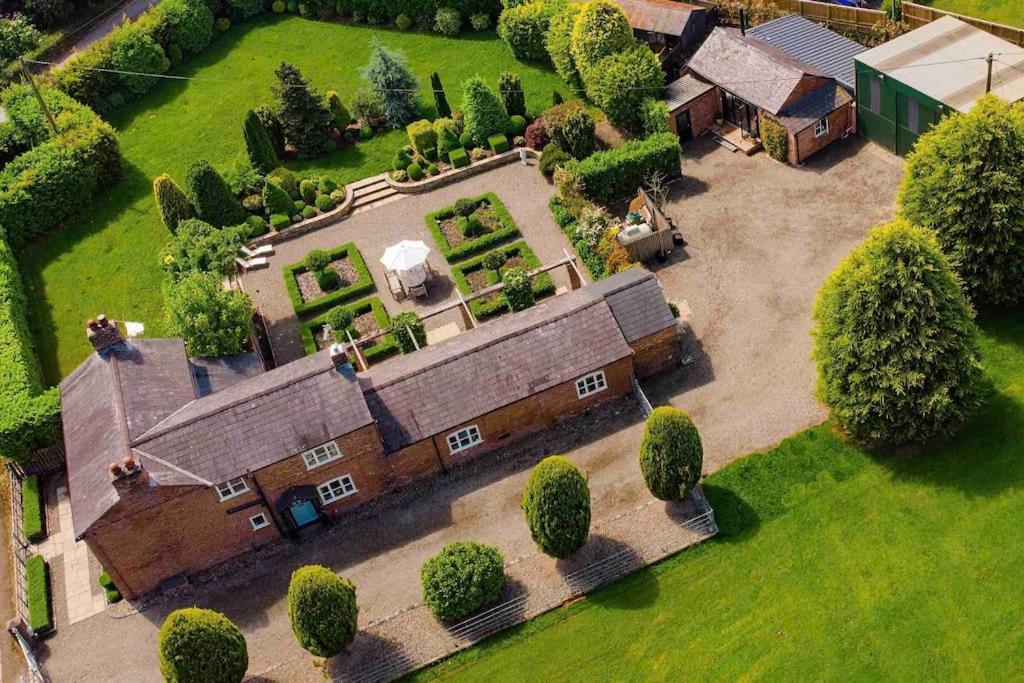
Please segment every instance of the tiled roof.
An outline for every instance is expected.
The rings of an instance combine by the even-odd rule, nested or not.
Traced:
[[[795,59],[769,44],[755,38],[742,35],[739,30],[716,27],[688,63],[688,67],[696,74],[772,114],[778,114],[804,75],[827,76],[820,71]]]
[[[780,123],[790,131],[794,133],[801,131],[841,107],[852,101],[852,96],[843,88],[833,82],[809,93],[784,109],[779,116]]]
[[[760,25],[747,31],[747,35],[764,41],[778,48],[790,56],[816,68],[840,82],[850,92],[855,91],[855,75],[854,58],[868,48],[798,14],[788,14]]]
[[[193,358],[188,360],[196,396],[201,397],[220,391],[240,382],[254,377],[264,372],[263,364],[258,353],[248,352],[231,356],[208,359]]]
[[[370,424],[372,420],[353,371],[349,365],[339,371],[325,350],[191,402],[132,442],[143,453],[158,457],[211,482],[219,483],[263,467]]]
[[[109,478],[108,463],[117,462],[130,453],[129,438],[141,433],[194,398],[183,345],[180,339],[141,339],[133,341],[130,351],[112,353],[106,361],[93,354],[60,384],[68,478],[75,534],[80,535],[118,501],[118,495]]]
[[[588,287],[591,294],[602,296],[608,304],[627,342],[631,343],[641,338],[676,325],[675,320],[667,304],[659,282],[653,273],[640,268],[633,268],[608,278],[594,283]]]
[[[687,25],[693,12],[704,12],[704,8],[670,0],[614,0],[627,16],[631,28],[649,32],[675,36],[681,36]]]
[[[360,377],[371,411],[376,419],[387,451],[393,451],[580,376],[632,354],[605,301],[563,295],[504,320],[490,322],[444,342],[371,369]]]
[[[692,101],[709,90],[714,89],[714,85],[703,81],[691,74],[687,73],[667,85],[665,89],[665,101],[670,112]]]

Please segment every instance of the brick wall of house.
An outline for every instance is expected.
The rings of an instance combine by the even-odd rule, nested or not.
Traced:
[[[814,154],[841,137],[848,130],[854,127],[855,114],[852,102],[832,112],[828,117],[829,123],[829,132],[825,135],[819,137],[815,136],[813,125],[799,132],[795,136],[791,133],[789,142],[788,159],[789,163],[795,164],[801,163]]]
[[[635,376],[640,379],[652,376],[668,370],[679,364],[680,356],[677,328],[673,326],[637,340],[629,345],[634,350],[633,363]]]
[[[782,109],[794,103],[804,96],[828,84],[831,79],[823,77],[808,75],[804,75],[800,81],[790,94],[784,103]]]
[[[434,475],[443,470],[443,463],[435,449],[433,439],[425,439],[387,455],[394,479],[399,486]]]
[[[677,120],[678,115],[685,111],[690,111],[692,133],[694,137],[698,137],[708,130],[715,122],[721,111],[721,101],[718,89],[713,88],[686,104],[670,112],[669,121],[669,128],[678,135]]]

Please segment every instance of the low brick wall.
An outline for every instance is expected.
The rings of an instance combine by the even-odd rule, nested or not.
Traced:
[[[399,193],[410,194],[425,192],[457,182],[482,172],[496,168],[519,160],[519,149],[526,149],[527,157],[535,160],[540,159],[541,153],[527,147],[515,148],[504,153],[495,155],[479,161],[473,162],[468,166],[447,171],[436,176],[413,182],[399,182],[392,179],[390,174],[386,175],[387,184]]]
[[[269,244],[273,245],[305,234],[333,223],[345,216],[351,211],[354,200],[354,192],[350,183],[345,186],[346,195],[344,200],[335,208],[328,212],[292,225],[280,231],[272,231],[254,239],[249,244],[250,248]]]

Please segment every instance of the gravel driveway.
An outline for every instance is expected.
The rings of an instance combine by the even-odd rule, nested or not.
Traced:
[[[764,154],[747,159],[703,140],[688,145],[684,165],[685,180],[675,187],[669,210],[690,243],[656,271],[669,299],[688,304],[694,337],[686,342],[697,362],[645,385],[653,404],[671,403],[691,411],[704,437],[706,471],[714,470],[751,450],[769,447],[786,436],[823,419],[824,412],[811,396],[815,375],[811,357],[811,311],[817,289],[828,274],[871,227],[889,219],[901,170],[898,161],[856,139],[838,143],[800,170],[775,163]],[[296,645],[288,627],[284,596],[290,571],[303,563],[320,562],[353,579],[358,586],[363,626],[418,603],[418,569],[423,560],[454,539],[472,539],[499,545],[509,561],[534,551],[518,505],[528,468],[545,454],[564,452],[589,473],[596,522],[649,501],[634,458],[643,421],[635,404],[621,400],[594,413],[529,438],[507,453],[437,480],[424,489],[385,499],[361,519],[346,519],[322,537],[284,546],[273,556],[251,558],[246,567],[225,567],[222,577],[140,613],[116,618],[116,610],[59,630],[43,647],[46,667],[56,680],[157,681],[155,642],[160,622],[172,607],[194,604],[222,610],[245,630],[250,650],[250,672],[263,671],[286,660],[292,663],[261,680],[317,679],[319,675]],[[402,199],[343,222],[279,250],[271,273],[246,280],[249,289],[279,287],[280,266],[298,259],[308,248],[364,240],[355,227],[389,229],[422,225],[422,214],[462,195],[497,189],[542,260],[559,255],[562,237],[545,212],[550,187],[537,179],[536,170],[512,166],[423,197]],[[381,237],[363,244],[368,262],[375,259]],[[277,295],[280,316],[287,319],[287,300]]]

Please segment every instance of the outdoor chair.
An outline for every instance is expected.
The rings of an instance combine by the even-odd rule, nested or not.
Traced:
[[[236,258],[236,263],[242,271],[247,271],[267,267],[269,266],[269,259],[264,257],[259,257],[255,258],[245,259]]]
[[[396,274],[390,271],[385,271],[385,278],[387,282],[390,293],[395,301],[401,301],[405,299],[406,293],[399,280]]]
[[[425,298],[428,296],[428,292],[426,283],[410,287],[410,294],[415,298]]]
[[[260,246],[254,249],[251,249],[243,245],[239,249],[244,255],[245,257],[250,259],[274,255],[275,251],[273,245],[266,245]]]

